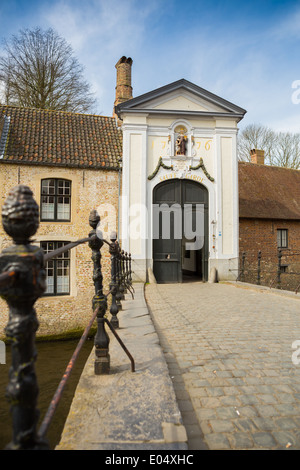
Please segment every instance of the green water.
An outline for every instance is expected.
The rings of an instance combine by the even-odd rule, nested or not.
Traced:
[[[40,412],[40,424],[45,414],[67,366],[77,346],[79,340],[62,341],[39,343],[36,345],[38,356],[36,363],[36,372],[40,391],[39,393],[38,408]],[[81,373],[93,346],[93,340],[90,339],[85,342],[80,352],[72,372],[67,382],[60,402],[49,428],[47,436],[51,449],[54,449],[56,444],[58,444],[70,407]],[[11,441],[12,435],[11,421],[9,405],[5,396],[5,391],[8,381],[8,373],[11,362],[10,348],[6,346],[6,365],[0,364],[0,451]]]

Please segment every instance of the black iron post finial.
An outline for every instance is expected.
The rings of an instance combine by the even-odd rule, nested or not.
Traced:
[[[43,251],[38,247],[32,245],[30,239],[37,231],[39,224],[39,208],[33,197],[33,193],[28,186],[19,185],[11,190],[2,208],[2,223],[7,234],[13,238],[14,244],[3,250],[0,256],[0,273],[6,271],[14,271],[16,275],[12,283],[0,289],[0,296],[7,301],[9,308],[9,320],[5,330],[8,342],[12,345],[12,363],[9,373],[9,382],[6,395],[11,405],[11,409],[13,428],[13,439],[6,449],[49,449],[47,442],[38,437],[36,428],[39,414],[37,409],[38,387],[35,371],[35,362],[37,355],[35,347],[35,336],[39,325],[34,307],[36,301],[46,289]]]
[[[118,260],[117,259],[118,253],[117,236],[116,232],[112,232],[110,239],[111,241],[109,250],[111,255],[111,278],[110,289],[112,297],[112,301],[110,310],[111,316],[112,314],[111,323],[115,329],[119,327],[119,321],[117,315],[119,311],[116,298],[118,290],[117,281],[117,264]]]
[[[99,233],[100,237],[98,235],[96,229],[100,221],[100,217],[96,210],[90,212],[89,223],[93,230],[89,234],[90,239],[89,246],[92,250],[92,260],[94,265],[93,274],[93,280],[95,288],[95,294],[92,302],[93,310],[99,307],[99,310],[97,316],[97,332],[94,339],[95,349],[95,374],[97,375],[109,373],[110,369],[109,338],[105,330],[105,322],[104,318],[107,308],[107,299],[103,292],[103,280],[101,262],[101,249],[104,243],[101,237],[101,232]]]

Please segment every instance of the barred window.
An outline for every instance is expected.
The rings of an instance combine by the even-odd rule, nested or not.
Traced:
[[[46,279],[47,287],[45,295],[70,295],[70,249],[66,252],[61,254],[57,257],[51,260],[46,263]],[[43,241],[41,243],[41,247],[44,251],[45,254],[55,250],[64,246],[70,242]]]
[[[277,232],[277,247],[280,248],[287,248],[288,246],[288,230],[286,229],[278,229]]]
[[[71,215],[71,181],[62,179],[43,179],[41,182],[41,221],[70,221]]]

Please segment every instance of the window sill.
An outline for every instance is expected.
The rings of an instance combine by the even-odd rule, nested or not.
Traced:
[[[72,224],[72,221],[70,220],[58,220],[60,221],[56,220],[40,220],[40,223],[43,224]]]
[[[63,295],[45,295],[40,297],[40,299],[45,300],[57,301],[58,300],[70,300],[75,299],[75,297],[74,295],[66,294],[67,295],[61,294]]]

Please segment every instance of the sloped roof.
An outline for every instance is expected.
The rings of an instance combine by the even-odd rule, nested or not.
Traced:
[[[274,166],[261,165],[253,163],[239,162],[239,214],[240,218],[286,219],[293,220],[300,219],[300,171]]]
[[[118,129],[114,118],[95,115],[80,114],[48,110],[16,107],[0,105],[0,121],[4,115],[9,123],[8,131],[0,157],[0,162],[22,163],[71,167],[106,169],[118,169],[118,160],[122,155],[122,131]]]

